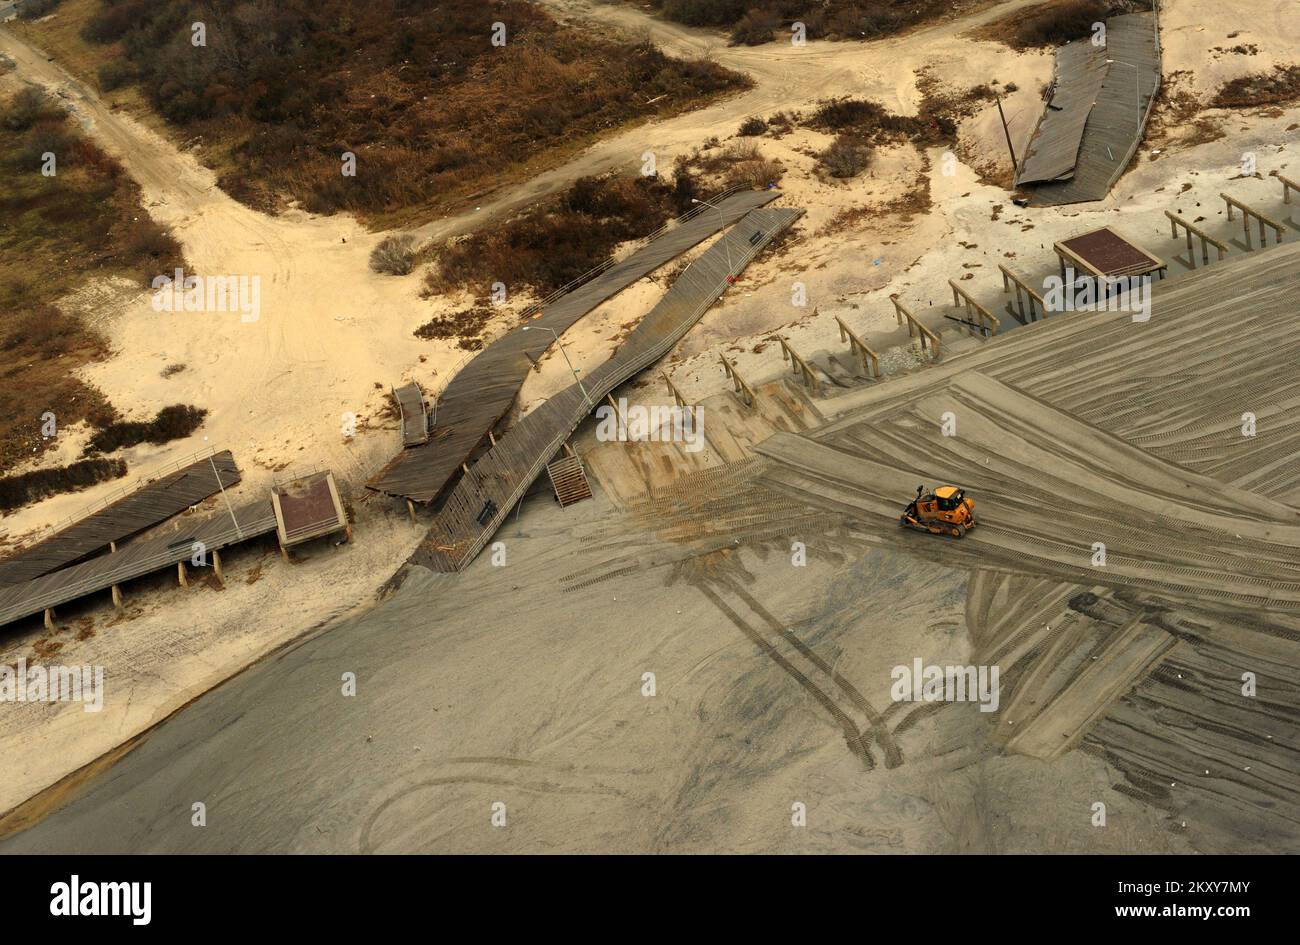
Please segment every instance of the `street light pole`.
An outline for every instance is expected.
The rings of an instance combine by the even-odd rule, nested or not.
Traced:
[[[715,204],[707,200],[699,198],[692,198],[693,203],[703,204],[713,208],[718,212],[721,224],[725,229],[726,220],[720,208]],[[721,236],[728,261],[728,282],[735,274],[729,246],[726,242],[726,236],[725,233]]]
[[[533,328],[536,328],[550,332],[553,336],[581,391],[587,404],[590,407],[594,405],[579,376],[578,371],[572,363],[563,344],[560,340],[558,334],[552,329],[546,326],[535,325],[533,326],[524,326],[520,329],[525,332]]]
[[[242,529],[235,515],[219,473],[215,465],[214,452],[210,452],[209,457],[210,463],[217,483],[221,492],[231,519],[235,527],[238,538],[242,541],[243,537]],[[208,442],[208,437],[204,435],[204,442]]]
[[[1136,64],[1108,58],[1104,61],[1108,64],[1115,64],[1124,65],[1134,69],[1135,81],[1135,104],[1138,114],[1137,121],[1140,125],[1141,119],[1141,101],[1140,78],[1140,71]]]

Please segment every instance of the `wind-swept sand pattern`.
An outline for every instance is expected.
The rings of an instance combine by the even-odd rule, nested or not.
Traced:
[[[1008,675],[995,743],[1004,751],[1052,760],[1077,747],[1105,758],[1125,773],[1130,793],[1158,806],[1198,809],[1212,848],[1229,849],[1231,836],[1267,837],[1270,849],[1288,849],[1300,835],[1295,724],[1300,714],[1300,511],[1277,500],[1300,484],[1289,408],[1296,394],[1300,330],[1294,316],[1300,246],[1287,246],[1239,259],[1157,289],[1149,322],[1124,313],[1080,314],[1037,323],[996,344],[905,379],[838,398],[830,424],[805,434],[778,433],[756,448],[772,462],[757,479],[778,494],[842,516],[845,525],[879,534],[896,548],[973,568],[967,614],[972,640],[982,659],[999,663]],[[976,497],[980,524],[960,542],[898,529],[899,503],[917,484],[958,483]]]

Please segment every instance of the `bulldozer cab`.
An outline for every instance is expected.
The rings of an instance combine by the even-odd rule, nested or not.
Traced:
[[[964,490],[949,486],[936,489],[934,495],[938,509],[945,512],[955,511],[961,506],[964,495]]]

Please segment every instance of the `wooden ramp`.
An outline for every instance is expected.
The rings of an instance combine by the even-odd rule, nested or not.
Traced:
[[[562,508],[592,497],[590,485],[586,477],[582,462],[577,455],[567,455],[548,464],[547,471],[558,501]]]
[[[1104,199],[1135,153],[1160,84],[1161,54],[1155,13],[1143,12],[1112,17],[1106,20],[1106,44],[1101,66],[1106,71],[1087,114],[1071,172],[1057,179],[1026,185],[1033,206],[1060,205]],[[1021,173],[1059,173],[1065,156],[1074,141],[1069,120],[1059,124],[1044,117],[1036,143],[1037,153],[1032,150]],[[1095,56],[1076,56],[1069,65],[1077,71],[1091,75],[1097,67]],[[1090,80],[1082,75],[1076,82],[1087,95],[1092,89]],[[1086,103],[1076,100],[1071,110],[1076,116]]]
[[[712,199],[708,205],[700,204],[624,260],[609,263],[588,280],[544,302],[526,325],[549,330],[523,332],[520,325],[482,350],[454,377],[437,399],[437,422],[427,441],[403,450],[366,484],[371,489],[423,503],[434,501],[455,478],[471,455],[511,407],[534,361],[540,358],[555,341],[551,331],[560,334],[607,299],[751,211],[776,199],[780,191],[739,191]]]
[[[459,571],[471,562],[564,442],[606,394],[668,353],[756,255],[799,218],[803,210],[763,208],[751,211],[682,273],[658,304],[646,315],[611,358],[591,372],[581,385],[574,384],[544,402],[503,435],[475,463],[450,492],[427,537],[410,560],[437,571]]]
[[[393,390],[393,395],[401,413],[401,429],[404,447],[418,446],[428,441],[428,418],[421,388],[415,381]]]
[[[188,458],[174,471],[162,470],[133,490],[131,486],[116,490],[77,519],[38,543],[0,562],[0,587],[20,584],[56,570],[95,553],[108,551],[112,545],[156,525],[238,482],[240,475],[230,452],[226,451],[197,459]]]

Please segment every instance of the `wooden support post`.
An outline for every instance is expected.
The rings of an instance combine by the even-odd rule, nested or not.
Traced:
[[[660,372],[667,385],[674,399],[676,406],[684,410],[689,408],[689,405],[681,393],[666,373]]]
[[[488,437],[492,446],[495,447],[497,442],[495,438],[494,434],[490,429],[488,432]]]
[[[279,543],[279,548],[282,559],[287,563],[291,563],[292,561],[289,550],[283,543]]]
[[[1277,178],[1283,187],[1284,203],[1288,205],[1292,203],[1291,196],[1292,191],[1300,192],[1300,184],[1274,170],[1271,175]]]
[[[213,567],[214,573],[219,583],[224,587],[225,586],[224,575],[219,550],[214,550],[212,553]]]
[[[56,623],[56,615],[53,607],[49,607],[44,609],[44,623],[45,629],[51,632],[55,632],[59,629]]]
[[[187,569],[184,561],[177,561],[178,581],[179,585],[183,587],[188,587]]]
[[[724,355],[720,355],[720,360],[728,377],[732,380],[735,392],[741,395],[742,402],[747,406],[754,406],[756,397],[752,388],[739,374],[734,364],[727,359]]]
[[[797,376],[801,376],[806,386],[815,393],[820,393],[820,383],[814,374],[811,365],[795,351],[784,337],[777,336],[783,355],[783,359],[790,362],[793,373]]]
[[[936,358],[940,355],[940,342],[938,336],[924,325],[901,303],[897,294],[893,294],[889,297],[895,306],[896,314],[900,322],[906,318],[909,330],[909,337],[920,337],[922,351],[929,349],[930,356]]]
[[[881,376],[879,356],[869,347],[862,340],[839,316],[834,316],[839,326],[841,340],[849,343],[851,352],[859,357],[864,372],[877,379]]]
[[[119,610],[123,608],[123,597],[120,588],[117,584],[113,584],[110,589],[112,601],[115,608]],[[110,541],[109,545],[111,554],[117,552],[116,541]]]

